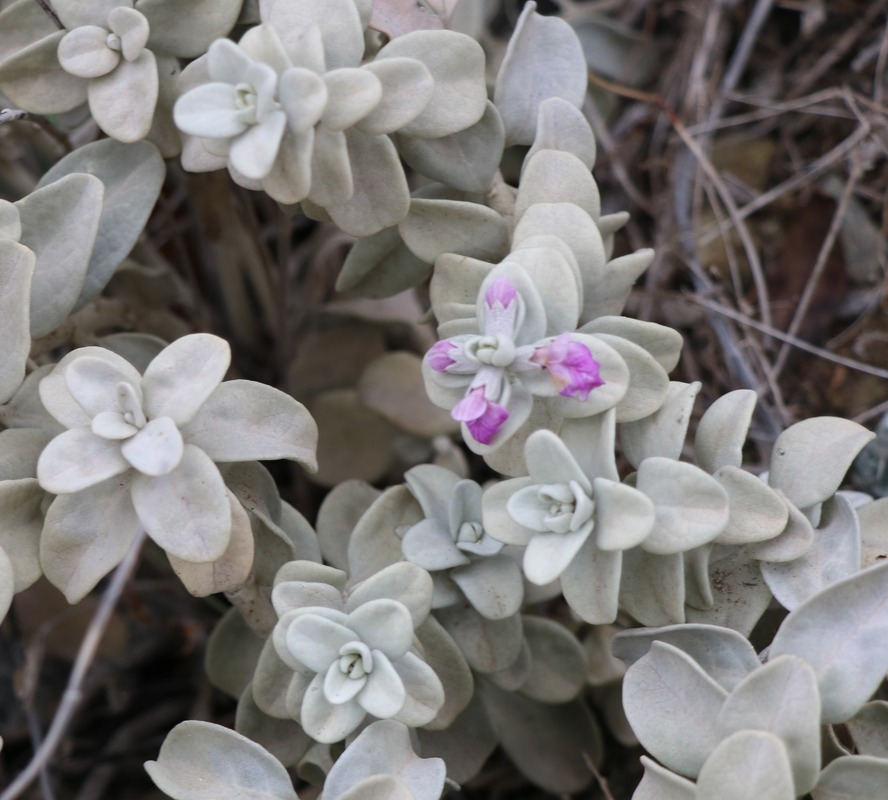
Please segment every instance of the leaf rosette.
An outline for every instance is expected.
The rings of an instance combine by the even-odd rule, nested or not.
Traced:
[[[221,382],[231,360],[227,342],[209,334],[193,334],[177,340],[159,353],[141,375],[128,361],[107,350],[95,347],[72,351],[40,384],[40,397],[49,414],[68,429],[50,441],[38,459],[37,476],[43,489],[58,496],[49,507],[41,540],[41,562],[47,576],[73,602],[84,596],[104,574],[118,564],[141,528],[172,557],[193,563],[214,562],[225,554],[232,537],[232,498],[215,462],[289,458],[315,469],[316,426],[302,405],[277,389],[248,381]]]

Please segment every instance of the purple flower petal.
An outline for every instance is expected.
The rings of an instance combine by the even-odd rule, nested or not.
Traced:
[[[604,384],[600,376],[600,365],[595,359],[586,345],[572,340],[568,333],[564,333],[547,345],[535,349],[531,361],[547,369],[562,396],[572,397],[586,401],[592,390]]]
[[[425,356],[431,368],[439,372],[444,372],[456,362],[449,354],[458,347],[448,340],[444,340],[435,343]]]
[[[508,410],[503,406],[488,400],[485,396],[485,390],[483,386],[478,386],[470,391],[452,410],[451,415],[455,420],[465,422],[473,438],[482,444],[489,444],[509,415]]]

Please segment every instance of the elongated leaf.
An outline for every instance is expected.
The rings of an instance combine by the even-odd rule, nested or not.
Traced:
[[[864,798],[876,798],[882,795],[888,782],[888,760],[867,755],[842,756],[831,762],[822,772],[817,785],[810,793],[815,800],[860,800]]]
[[[410,211],[398,228],[405,243],[418,258],[430,264],[444,253],[452,253],[488,261],[499,261],[509,250],[508,227],[498,213],[484,206],[464,201],[432,199],[412,199],[410,206]]]
[[[632,800],[696,800],[696,789],[693,783],[682,777],[671,772],[645,756],[640,757],[645,770],[643,778],[632,796]]]
[[[791,612],[781,625],[770,648],[771,658],[788,653],[803,657],[815,669],[822,702],[822,721],[827,724],[842,722],[854,715],[872,695],[888,670],[888,563],[883,563],[830,586]]]
[[[3,353],[0,357],[0,402],[5,402],[14,394],[24,380],[26,362],[31,344],[29,311],[31,282],[35,266],[35,257],[32,251],[20,244],[10,240],[0,240],[0,332],[4,344]]]
[[[695,451],[698,465],[711,475],[724,466],[740,467],[742,460],[742,449],[757,399],[756,393],[751,390],[736,390],[720,397],[707,409],[699,423],[695,439]]]

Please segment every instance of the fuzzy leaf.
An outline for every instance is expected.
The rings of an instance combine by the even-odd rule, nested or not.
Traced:
[[[671,772],[650,759],[646,756],[642,755],[640,759],[645,771],[642,779],[632,796],[632,800],[696,800],[696,789],[694,784],[686,779]]]
[[[790,762],[785,748],[779,738],[767,732],[744,730],[734,734],[719,744],[700,771],[696,796],[696,800],[748,800],[751,796],[761,800],[794,800],[797,795],[794,789]]]
[[[795,560],[777,563],[761,563],[762,573],[776,599],[788,610],[793,610],[824,589],[840,580],[853,576],[860,571],[861,557],[860,532],[856,514],[847,499],[838,494],[823,505],[820,526],[816,529],[812,546],[800,557]]]
[[[687,777],[695,778],[721,738],[716,721],[728,695],[690,656],[670,644],[653,642],[648,652],[627,670],[623,684],[623,702],[627,717],[641,744],[669,769]],[[683,732],[681,737],[674,736],[677,727]]]
[[[600,217],[601,207],[600,195],[597,184],[583,161],[572,154],[556,150],[544,149],[536,152],[525,160],[515,204],[515,219],[520,219],[524,212],[532,205],[539,202],[549,203],[558,202],[572,203],[583,209],[594,221]]]
[[[286,769],[262,747],[239,733],[212,723],[189,720],[177,725],[165,738],[157,761],[145,762],[145,769],[158,787],[175,800],[213,800],[222,796],[234,800],[298,800]]]
[[[636,421],[623,423],[620,428],[620,441],[626,456],[633,466],[638,467],[644,459],[655,456],[677,460],[681,455],[695,399],[701,387],[699,382],[688,384],[674,381],[670,381],[663,405],[654,413]]]
[[[182,431],[185,441],[200,448],[214,461],[243,461],[257,459],[265,460],[286,458],[298,461],[310,471],[316,470],[317,425],[302,404],[283,392],[267,385],[245,380],[235,380],[222,383],[216,388],[191,421]]]
[[[751,390],[735,390],[720,397],[709,407],[700,419],[695,438],[695,451],[698,465],[708,473],[713,474],[723,466],[741,467],[742,459],[742,450],[757,398],[756,393]]]
[[[789,520],[789,510],[784,499],[755,476],[736,467],[725,465],[713,475],[727,492],[728,496],[730,516],[726,525],[715,541],[721,544],[738,545],[767,541],[777,537],[786,527]]]
[[[783,491],[789,501],[802,510],[830,498],[839,487],[853,460],[864,446],[876,435],[855,422],[835,417],[816,417],[795,424],[782,433],[774,444],[769,474],[770,485]]]
[[[31,250],[15,241],[0,239],[0,334],[4,343],[4,352],[0,362],[0,403],[9,400],[24,380],[26,363],[31,346],[29,306],[31,282],[35,267],[35,256]]]
[[[770,648],[771,658],[788,653],[803,657],[815,669],[822,703],[822,722],[828,724],[842,722],[854,715],[872,695],[888,670],[888,564],[880,564],[829,586],[791,612],[781,625]]]
[[[883,792],[888,781],[888,761],[868,755],[840,756],[827,765],[821,774],[816,787],[811,792],[813,800],[860,800],[860,798],[876,798]]]
[[[156,147],[146,141],[126,144],[110,139],[104,139],[80,147],[53,166],[41,179],[39,186],[44,186],[72,173],[88,173],[100,179],[104,185],[104,201],[96,239],[83,287],[73,310],[78,310],[99,293],[131,249],[142,232],[159,193],[166,174],[165,164]]]
[[[508,229],[505,222],[498,213],[484,206],[463,201],[431,199],[412,199],[410,206],[410,211],[398,227],[404,242],[417,257],[431,265],[443,253],[453,253],[489,261],[498,261],[508,253],[509,245]]]
[[[845,723],[853,739],[857,752],[863,755],[873,756],[883,759],[888,759],[888,702],[881,700],[875,700],[864,705],[857,714]]]
[[[579,41],[569,24],[559,17],[543,16],[536,13],[536,2],[527,2],[511,38],[496,81],[494,101],[501,113],[505,126],[507,144],[532,144],[535,137],[540,104],[549,97],[560,97],[579,109],[586,95],[586,60]]]
[[[540,150],[553,150],[571,154],[579,159],[590,170],[594,167],[596,155],[596,143],[591,127],[580,109],[563,98],[555,96],[547,98],[540,103],[535,137],[532,145],[525,158],[523,167],[529,163],[531,157]]]

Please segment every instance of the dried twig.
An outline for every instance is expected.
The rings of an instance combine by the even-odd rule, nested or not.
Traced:
[[[83,683],[95,656],[118,600],[138,560],[138,556],[146,534],[141,531],[136,537],[125,557],[114,573],[103,595],[97,610],[85,634],[73,666],[65,692],[46,737],[26,768],[0,796],[0,800],[16,800],[30,785],[53,756],[63,737],[81,700]]]
[[[65,26],[46,0],[35,0],[36,3],[60,30],[64,30]]]

